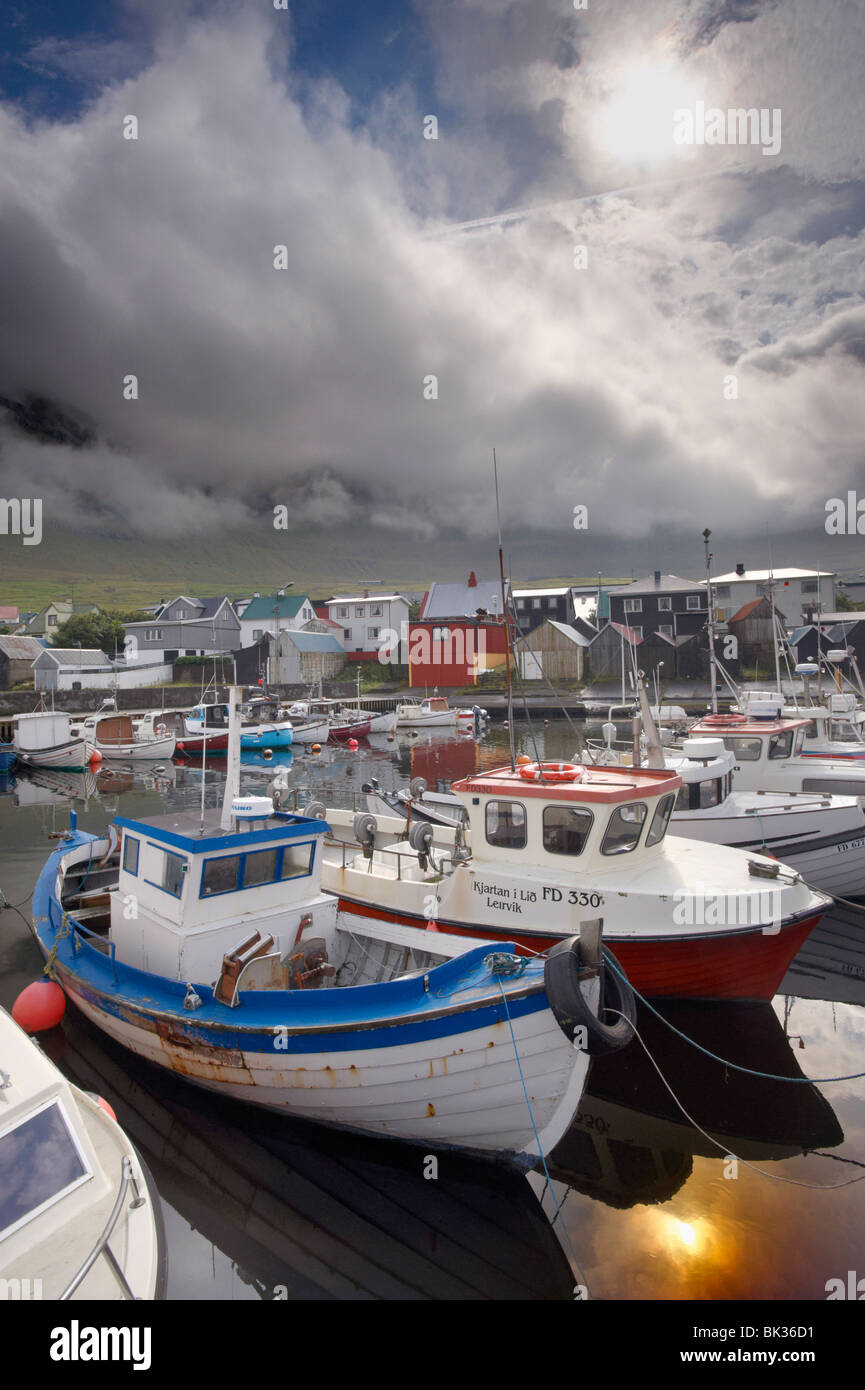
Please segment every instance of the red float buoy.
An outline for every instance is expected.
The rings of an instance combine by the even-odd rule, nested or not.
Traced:
[[[116,1113],[107,1100],[100,1096],[96,1095],[95,1099],[100,1108],[108,1114],[112,1120],[117,1121]]]
[[[91,770],[93,770],[101,765],[103,758],[101,752],[98,750],[94,749],[89,760],[89,766]]]
[[[321,745],[317,743],[312,745],[311,750],[313,754],[317,754],[321,752]]]
[[[29,1033],[44,1031],[55,1027],[61,1020],[65,1011],[66,1001],[64,992],[58,984],[50,980],[40,980],[29,985],[19,994],[12,1007],[12,1017],[19,1026]]]
[[[348,741],[348,746],[350,750],[356,750],[358,747],[358,741],[353,738]]]

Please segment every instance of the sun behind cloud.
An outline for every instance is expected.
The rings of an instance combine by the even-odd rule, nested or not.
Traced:
[[[674,112],[681,108],[692,108],[699,95],[696,83],[678,66],[645,61],[624,68],[610,89],[608,97],[598,108],[597,129],[599,140],[608,154],[623,164],[658,164],[680,153],[673,140]]]

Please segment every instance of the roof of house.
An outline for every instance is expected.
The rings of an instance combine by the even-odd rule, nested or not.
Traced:
[[[0,606],[0,621],[5,622],[18,622],[19,618],[19,609],[14,606]]]
[[[795,568],[784,568],[771,570],[746,570],[742,575],[735,571],[721,575],[713,576],[711,584],[743,582],[767,582],[771,577],[780,582],[803,578],[831,577],[834,572],[818,571]],[[700,584],[705,585],[706,580],[700,580]]]
[[[644,640],[633,629],[624,624],[612,621],[601,628],[597,635],[598,637],[602,636],[604,632],[610,628],[614,629],[618,633],[624,636],[627,641],[632,645],[638,645]],[[595,637],[592,641],[597,640]]]
[[[576,629],[569,625],[553,619],[547,619],[546,621],[559,632],[578,646],[588,646],[592,640]]]
[[[331,634],[292,630],[286,630],[284,637],[292,643],[299,652],[307,652],[332,653],[345,657],[345,649],[337,639]]]
[[[403,595],[395,593],[384,594],[374,593],[369,593],[358,595],[340,595],[330,598],[325,606],[330,606],[334,604],[346,604],[372,602],[390,602],[402,599],[407,603],[409,602]]]
[[[89,667],[96,666],[112,669],[112,664],[108,657],[99,649],[69,648],[52,648],[48,647],[41,650],[37,659],[40,660],[44,657],[50,657],[57,666],[67,666],[74,667],[85,666]]]
[[[761,596],[743,605],[736,613],[727,619],[727,622],[736,622],[744,620],[763,604],[769,606],[769,603],[765,596]]]
[[[277,616],[281,618],[292,618],[296,616],[305,602],[309,602],[307,594],[264,595],[252,599],[242,614],[242,621],[266,621]]]
[[[24,635],[15,636],[9,635],[0,635],[0,650],[11,660],[28,660],[32,661],[45,649],[38,639]]]
[[[654,574],[650,575],[626,585],[616,586],[613,592],[616,597],[656,593],[661,594],[681,592],[693,592],[700,587],[698,582],[684,579],[675,575],[661,573],[659,581],[656,585]]]
[[[562,586],[551,588],[535,588],[513,589],[513,598],[552,596],[560,596],[567,595],[570,591],[570,586]]]
[[[473,617],[479,608],[493,614],[501,615],[502,601],[500,580],[479,580],[474,584],[433,582],[422,604],[419,616],[420,620],[468,617]]]

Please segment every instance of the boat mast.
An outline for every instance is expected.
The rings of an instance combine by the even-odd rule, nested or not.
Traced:
[[[770,566],[769,575],[769,590],[771,613],[771,624],[772,630],[776,680],[776,688],[779,696],[782,695],[779,657],[778,628],[776,611],[774,601],[774,593],[775,583],[773,573]]]
[[[504,630],[506,654],[506,679],[508,718],[509,747],[512,772],[516,770],[516,759],[513,720],[513,705],[511,675],[511,656],[508,607],[506,601],[498,483],[496,451],[494,447],[493,456],[498,536],[498,549]]]
[[[239,781],[241,738],[239,707],[239,689],[233,685],[229,688],[229,722],[228,745],[226,760],[226,779],[220,825],[223,830],[231,829],[233,820],[232,811],[233,800],[239,793]]]
[[[711,532],[707,527],[703,533],[706,573],[709,650],[710,681],[711,685],[711,702],[713,715],[718,713],[717,687],[717,676],[715,658],[715,644],[714,611],[710,569],[710,565],[712,557],[708,549],[708,545]]]

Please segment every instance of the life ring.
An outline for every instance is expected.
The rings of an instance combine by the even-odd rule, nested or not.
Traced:
[[[168,733],[167,727],[164,723],[160,723],[154,727],[154,735],[157,737],[166,737]]]
[[[547,952],[544,969],[545,987],[549,1006],[563,1032],[572,1042],[579,1028],[585,1029],[585,1051],[591,1056],[601,1056],[619,1051],[629,1043],[633,1035],[636,1018],[635,998],[629,984],[609,962],[613,959],[605,947],[598,1010],[594,1012],[580,988],[579,972],[583,963],[579,936],[574,936],[560,941]],[[602,1021],[606,1011],[610,1012],[610,1022]]]
[[[714,714],[705,716],[701,722],[705,725],[716,727],[722,727],[747,723],[748,721],[745,715],[738,713],[731,713],[729,714]]]
[[[518,766],[519,775],[525,780],[555,783],[571,783],[582,777],[583,769],[578,765],[571,763],[559,762],[533,763],[529,762]]]

